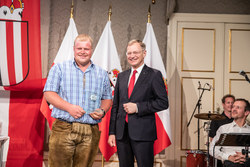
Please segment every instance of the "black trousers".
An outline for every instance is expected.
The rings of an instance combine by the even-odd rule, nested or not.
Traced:
[[[124,135],[122,139],[123,140],[116,140],[118,157],[119,159],[119,167],[134,167],[134,157],[136,158],[137,164],[138,167],[153,167],[154,157],[153,151],[153,147],[154,141],[135,141],[130,138],[128,132],[128,127],[126,122]]]
[[[234,163],[230,161],[226,160],[225,162],[224,160],[224,167],[250,167],[250,159],[248,158],[244,164]]]

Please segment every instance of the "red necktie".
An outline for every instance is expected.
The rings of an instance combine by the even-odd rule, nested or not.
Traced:
[[[128,98],[130,98],[130,96],[133,90],[135,81],[135,76],[137,72],[135,69],[133,72],[133,74],[130,80],[128,88]],[[128,114],[126,114],[126,118],[125,119],[127,123],[128,121]]]

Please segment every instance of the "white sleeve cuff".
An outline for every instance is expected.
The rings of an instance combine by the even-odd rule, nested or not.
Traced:
[[[228,158],[230,155],[231,154],[223,153],[222,152],[221,158],[222,156],[222,161],[228,160]]]

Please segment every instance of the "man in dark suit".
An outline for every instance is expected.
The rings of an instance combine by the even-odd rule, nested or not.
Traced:
[[[138,167],[152,167],[154,159],[153,146],[154,142],[157,138],[155,116],[155,112],[161,111],[168,108],[168,99],[162,75],[160,71],[150,68],[144,64],[144,58],[146,55],[145,44],[138,40],[133,40],[128,43],[127,50],[127,62],[131,65],[131,69],[125,71],[119,74],[115,88],[113,104],[111,114],[109,132],[109,138],[108,142],[112,147],[117,145],[117,149],[120,167],[134,167],[134,156],[136,159]]]

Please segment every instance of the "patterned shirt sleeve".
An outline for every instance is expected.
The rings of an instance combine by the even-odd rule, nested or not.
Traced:
[[[56,63],[50,70],[49,75],[48,75],[46,83],[43,91],[45,92],[46,91],[50,91],[57,92],[59,91],[59,87],[61,78],[61,71],[58,65]]]
[[[112,92],[109,79],[108,74],[105,72],[103,87],[103,92],[101,100],[102,98],[102,100],[107,99],[112,99]]]

